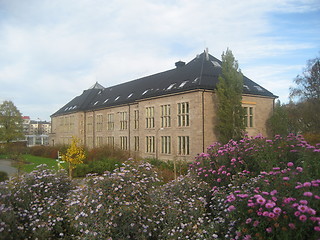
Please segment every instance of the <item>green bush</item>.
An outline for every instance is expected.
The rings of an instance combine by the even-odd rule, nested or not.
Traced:
[[[108,171],[110,172],[117,168],[120,164],[121,166],[121,162],[115,159],[110,159],[106,158],[101,160],[95,161],[93,161],[88,164],[85,163],[77,165],[74,171],[74,176],[77,177],[84,177],[88,174],[90,173],[94,174],[95,173],[99,175],[101,175],[105,172]]]
[[[4,181],[8,179],[9,179],[8,174],[6,172],[2,171],[0,171],[0,182]]]

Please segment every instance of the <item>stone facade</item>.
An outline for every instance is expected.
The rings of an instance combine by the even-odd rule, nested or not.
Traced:
[[[97,109],[90,111],[83,111],[62,115],[52,116],[52,131],[50,143],[53,145],[58,144],[69,144],[73,136],[79,138],[83,144],[89,148],[97,147],[107,144],[114,145],[126,150],[130,151],[132,156],[138,155],[145,158],[149,157],[153,157],[165,160],[181,160],[192,161],[198,153],[205,152],[207,147],[214,142],[217,141],[214,129],[216,122],[216,97],[213,90],[202,90],[198,89],[164,96],[143,99],[135,102],[102,109]],[[243,95],[243,106],[247,111],[247,129],[248,135],[253,136],[260,134],[266,136],[266,122],[272,113],[274,102],[274,98],[270,97],[251,95]]]

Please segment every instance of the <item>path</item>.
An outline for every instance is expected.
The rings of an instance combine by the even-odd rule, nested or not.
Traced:
[[[18,172],[18,170],[11,165],[12,161],[7,159],[0,159],[0,171],[7,172],[9,176],[12,176]]]

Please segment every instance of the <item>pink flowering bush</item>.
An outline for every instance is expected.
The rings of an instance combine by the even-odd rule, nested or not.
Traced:
[[[66,215],[66,200],[73,186],[65,171],[57,172],[49,170],[41,164],[37,169],[29,174],[22,175],[0,183],[0,239],[4,239],[8,240],[13,239],[68,239],[72,234],[72,229],[70,225],[70,221]]]
[[[320,144],[313,146],[309,145],[301,136],[297,136],[290,134],[286,139],[278,135],[271,140],[260,136],[253,138],[246,137],[238,142],[231,140],[226,144],[215,143],[208,148],[206,153],[202,153],[197,156],[195,161],[190,166],[191,170],[199,177],[213,186],[224,186],[236,179],[240,182],[246,181],[247,177],[257,176],[262,171],[269,171],[280,163],[285,163],[292,162],[299,166],[303,167],[309,177],[316,177],[320,175],[319,160]]]
[[[243,185],[226,195],[224,205],[227,213],[226,217],[232,221],[236,222],[237,227],[231,235],[235,239],[243,239],[249,236],[253,239],[316,239],[320,238],[320,214],[319,210],[320,202],[320,179],[311,180],[307,182],[299,182],[300,176],[304,174],[302,169],[293,165],[287,164],[291,167],[286,166],[283,168],[277,168],[273,171],[267,172],[263,172],[258,176],[252,179],[249,184]]]
[[[223,239],[320,239],[320,217],[319,213],[320,199],[319,183],[320,169],[320,145],[311,146],[300,136],[289,135],[286,140],[276,135],[274,139],[269,140],[260,136],[255,138],[244,138],[238,142],[232,141],[223,146],[217,143],[209,147],[207,153],[199,154],[195,161],[190,167],[195,176],[211,185],[212,191],[212,196],[208,203],[208,213],[211,213],[212,220],[215,224],[216,235]]]

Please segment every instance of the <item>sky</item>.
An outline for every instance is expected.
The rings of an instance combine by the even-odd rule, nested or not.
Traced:
[[[98,82],[105,87],[111,86],[174,68],[174,63],[180,60],[188,62],[208,48],[210,54],[220,59],[223,52],[230,48],[243,74],[278,96],[282,103],[289,102],[289,88],[295,86],[293,80],[298,74],[302,74],[308,60],[320,56],[320,0],[155,0],[0,0],[0,102],[5,100],[12,101],[23,116],[29,116],[34,120],[50,121],[50,116],[75,97]]]

